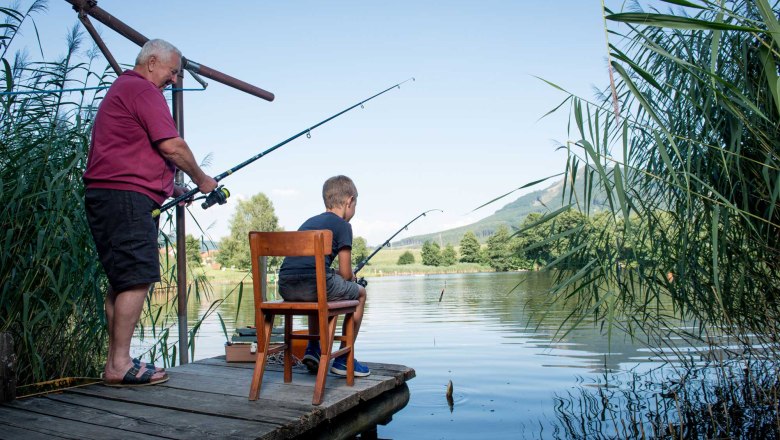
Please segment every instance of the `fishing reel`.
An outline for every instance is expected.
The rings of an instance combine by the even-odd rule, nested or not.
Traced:
[[[361,277],[362,278],[357,278],[355,281],[356,283],[365,288],[366,287],[368,283],[366,279]]]
[[[206,196],[205,201],[201,205],[203,209],[207,209],[215,204],[222,205],[226,203],[228,198],[230,194],[229,190],[223,186],[220,186]]]

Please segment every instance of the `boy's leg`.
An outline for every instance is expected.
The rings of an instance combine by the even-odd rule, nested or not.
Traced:
[[[359,286],[358,297],[357,299],[359,303],[353,316],[354,331],[355,341],[357,338],[361,324],[364,312],[365,304],[367,296],[365,288],[363,286]],[[347,368],[346,364],[347,360],[347,355],[342,355],[335,359],[330,371],[335,374],[342,376],[346,376],[347,372]],[[355,377],[364,377],[370,375],[370,369],[365,365],[354,359],[354,373]],[[339,348],[344,348],[346,342],[342,342]],[[347,331],[344,327],[342,331]]]
[[[301,361],[306,367],[310,374],[317,374],[319,366],[321,352],[320,345],[318,340],[309,340],[305,352],[304,356]],[[309,335],[319,334],[318,317],[310,315],[308,318]]]
[[[357,339],[363,316],[365,304],[367,296],[366,290],[363,286],[359,286],[359,294],[357,299],[359,303],[354,314],[353,313],[354,331],[355,339]],[[339,348],[344,348],[345,344],[346,343],[342,342]],[[343,327],[343,331],[346,331],[346,327]]]

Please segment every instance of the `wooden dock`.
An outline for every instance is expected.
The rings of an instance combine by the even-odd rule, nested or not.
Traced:
[[[408,402],[409,392],[405,382],[416,375],[413,369],[398,365],[367,363],[372,372],[370,376],[356,379],[353,387],[346,386],[344,379],[333,375],[328,376],[324,402],[319,406],[311,405],[315,377],[302,369],[294,368],[293,383],[283,383],[281,364],[269,364],[265,372],[260,398],[253,402],[247,400],[253,363],[226,363],[222,356],[168,369],[170,380],[164,384],[135,388],[113,388],[95,384],[40,396],[21,399],[0,406],[0,439],[66,438],[71,439],[229,438],[233,439],[334,438],[350,437],[385,423]]]

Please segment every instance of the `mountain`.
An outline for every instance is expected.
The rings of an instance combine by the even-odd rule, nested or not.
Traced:
[[[466,232],[471,231],[476,235],[479,241],[483,242],[498,229],[500,225],[505,225],[511,229],[519,227],[527,215],[534,212],[541,213],[554,211],[564,205],[563,195],[564,181],[562,178],[545,189],[528,193],[505,205],[488,217],[468,225],[443,231],[408,237],[390,244],[395,247],[411,246],[419,247],[426,241],[433,241],[445,245],[449,244],[458,245],[462,237]],[[576,200],[583,200],[584,190],[584,180],[580,171],[575,184],[576,198],[571,197],[571,192],[567,188],[565,204],[572,203]],[[592,213],[607,205],[606,195],[601,189],[597,189],[592,199]]]

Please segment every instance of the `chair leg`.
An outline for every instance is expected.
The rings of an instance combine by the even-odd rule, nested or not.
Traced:
[[[286,314],[284,317],[284,342],[285,346],[284,353],[284,382],[288,383],[292,381],[292,339],[291,339],[293,323],[292,315]]]
[[[335,333],[336,323],[336,316],[327,318],[327,330],[323,332],[320,324],[320,337],[321,353],[312,403],[314,405],[319,405],[322,403],[327,376]]]
[[[267,316],[262,312],[259,325],[257,327],[262,333],[258,335],[258,349],[256,353],[256,358],[252,381],[250,387],[249,400],[253,401],[258,399],[267,358],[267,353],[269,348],[271,332],[274,316],[272,315]]]
[[[349,387],[354,385],[354,341],[355,337],[354,332],[354,322],[352,313],[347,313],[344,318],[345,322],[345,332],[344,336],[346,337],[345,347],[349,348],[347,356],[347,374],[346,383]]]

